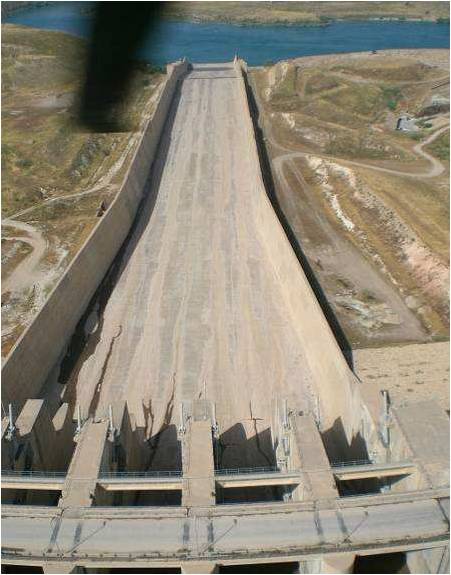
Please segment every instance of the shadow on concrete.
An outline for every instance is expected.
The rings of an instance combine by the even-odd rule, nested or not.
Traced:
[[[272,443],[271,431],[269,427],[248,438],[243,423],[237,423],[222,434],[214,445],[215,469],[245,469],[267,467],[275,468],[276,464],[276,455]],[[277,501],[283,500],[283,488],[278,486],[228,488],[224,489],[218,487],[216,493],[216,500],[218,504],[246,503],[252,502]]]
[[[181,443],[178,438],[176,425],[172,424],[166,426],[153,436],[147,442],[149,451],[145,467],[146,471],[182,471],[182,454]]]
[[[242,423],[237,423],[220,435],[219,439],[215,443],[215,468],[220,469],[250,468],[255,467],[274,467],[276,464],[276,457],[272,442],[271,431],[269,427],[261,431],[256,433],[251,437],[247,438],[245,429]]]
[[[103,326],[103,314],[112,292],[123,272],[127,262],[132,255],[152,215],[159,189],[163,171],[171,140],[171,133],[181,95],[181,79],[178,84],[164,125],[155,160],[150,169],[149,176],[144,188],[142,198],[138,206],[135,217],[128,234],[104,278],[100,284],[76,327],[60,365],[60,369],[58,379],[59,383],[66,386],[64,399],[74,410],[76,398],[76,384],[80,370],[85,361],[94,353],[100,338]],[[98,317],[97,329],[91,334],[85,334],[85,325],[91,313],[96,313]]]
[[[278,199],[271,168],[271,164],[265,144],[263,132],[259,122],[260,115],[258,105],[256,101],[246,73],[243,73],[249,106],[254,127],[261,170],[266,191],[274,210],[297,257],[311,286],[332,331],[350,368],[353,369],[353,365],[352,348],[329,302],[304,252],[301,247],[300,242],[292,228],[280,204]]]
[[[146,439],[145,428],[138,427],[131,431],[126,443],[122,443],[120,435],[119,442],[115,445],[114,456],[114,467],[116,471],[125,472],[179,471],[182,471],[182,452],[181,443],[178,437],[176,425],[172,424],[168,425],[164,423],[158,431],[150,437]]]
[[[242,564],[238,564],[223,566],[224,565],[219,566],[219,573],[234,573],[239,574],[243,573],[264,574],[272,574],[299,573],[299,562],[281,562],[279,563],[264,563]]]
[[[2,561],[1,569],[1,573],[14,573],[27,574],[40,573],[44,573],[43,567],[35,566],[26,564],[22,565],[18,564],[4,564]]]
[[[405,553],[401,552],[391,553],[373,555],[357,556],[354,565],[353,573],[367,574],[400,573],[410,573],[410,572],[407,566]]]
[[[331,462],[365,461],[369,461],[369,456],[365,440],[359,432],[353,436],[351,443],[349,443],[346,434],[341,417],[339,417],[334,422],[332,427],[325,431],[321,432],[322,440],[327,454]]]

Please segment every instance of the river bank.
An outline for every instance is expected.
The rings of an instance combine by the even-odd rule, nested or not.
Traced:
[[[339,53],[361,52],[377,50],[415,48],[449,48],[449,25],[445,23],[397,21],[339,21],[320,26],[288,25],[240,25],[217,22],[206,22],[198,23],[183,21],[163,20],[152,37],[145,40],[137,56],[157,66],[161,66],[185,56],[192,62],[212,62],[231,61],[237,52],[252,67],[297,57]],[[93,17],[85,3],[82,11],[79,3],[65,2],[29,9],[3,18],[3,22],[43,29],[60,31],[85,38],[89,37]]]

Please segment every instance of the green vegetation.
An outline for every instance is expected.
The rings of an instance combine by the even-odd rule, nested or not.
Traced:
[[[382,92],[385,103],[388,108],[393,111],[397,108],[399,102],[402,98],[402,94],[400,89],[395,86],[382,86]]]
[[[403,136],[407,136],[410,139],[418,142],[422,140],[425,136],[425,133],[421,130],[414,132],[403,132],[402,134]]]
[[[416,122],[417,126],[421,128],[425,128],[428,129],[433,127],[433,124],[430,122],[426,120],[423,119]]]
[[[327,100],[344,109],[347,109],[353,113],[373,120],[381,110],[384,105],[384,101],[385,96],[383,91],[377,86],[352,83],[347,84],[343,84],[342,89],[326,96]]]
[[[296,97],[297,93],[296,84],[296,67],[290,65],[287,70],[283,70],[281,78],[279,82],[277,82],[277,87],[273,94],[273,97],[275,101],[285,100],[294,97]]]
[[[449,132],[445,132],[435,139],[428,147],[428,151],[440,159],[449,162],[450,158],[450,137]]]

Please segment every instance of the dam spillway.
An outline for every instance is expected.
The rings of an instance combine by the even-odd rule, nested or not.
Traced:
[[[276,394],[290,399],[292,404],[307,411],[311,402],[311,377],[269,258],[254,217],[255,194],[261,193],[254,181],[255,168],[243,116],[239,79],[233,65],[196,66],[186,77],[168,118],[169,129],[164,134],[147,202],[138,214],[138,221],[124,256],[116,285],[103,312],[103,323],[98,345],[79,371],[76,396],[83,413],[88,413],[96,387],[103,375],[97,412],[104,413],[108,405],[126,399],[138,425],[149,435],[170,424],[178,425],[180,403],[202,398],[216,403],[216,415],[221,429],[231,437],[222,464],[230,467],[268,464],[264,455],[245,447],[248,438],[271,426],[272,399]],[[173,407],[169,420],[163,421],[170,403]],[[152,417],[145,421],[146,411],[152,410]],[[163,437],[159,444],[162,450],[167,448]]]
[[[20,406],[18,418],[3,425],[4,504],[9,561],[22,561],[20,549],[28,549],[40,566],[60,557],[58,548],[67,547],[79,524],[96,530],[103,517],[110,521],[107,534],[76,546],[93,555],[92,562],[114,554],[115,541],[128,520],[140,517],[143,533],[152,532],[155,538],[127,540],[123,552],[145,564],[166,565],[207,559],[200,546],[231,562],[245,541],[255,563],[261,554],[277,558],[276,547],[311,570],[330,542],[343,554],[347,570],[354,560],[354,544],[366,555],[374,538],[391,548],[415,551],[404,543],[413,530],[443,555],[445,529],[441,511],[433,501],[447,496],[446,460],[423,442],[428,425],[408,410],[390,411],[387,399],[358,381],[346,363],[269,200],[264,188],[243,76],[246,64],[239,62],[203,65],[177,64],[171,71],[153,125],[135,159],[126,184],[31,328],[13,350],[4,367],[7,400]],[[215,546],[210,533],[226,529],[229,519],[222,503],[234,503],[237,517],[246,516],[232,536]],[[355,528],[356,512],[370,505],[368,524],[362,538],[340,547],[340,541]],[[438,422],[436,444],[447,434],[439,413],[428,406],[421,408]],[[50,543],[48,517],[68,512]],[[384,505],[400,517],[389,525],[380,520]],[[303,534],[302,542],[291,530],[292,519]],[[203,528],[194,536],[200,516]],[[321,520],[330,534],[325,540]],[[350,496],[361,496],[361,507]],[[405,498],[412,491],[415,504]],[[81,332],[83,346],[75,345]],[[280,540],[274,548],[275,530]],[[42,449],[43,442],[54,449]]]

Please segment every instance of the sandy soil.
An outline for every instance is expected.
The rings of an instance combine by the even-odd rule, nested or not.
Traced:
[[[397,406],[402,406],[434,398],[445,410],[449,410],[449,342],[444,342],[425,344],[416,344],[405,346],[374,349],[358,349],[353,352],[355,370],[360,379],[366,382],[388,390],[392,403]]]

